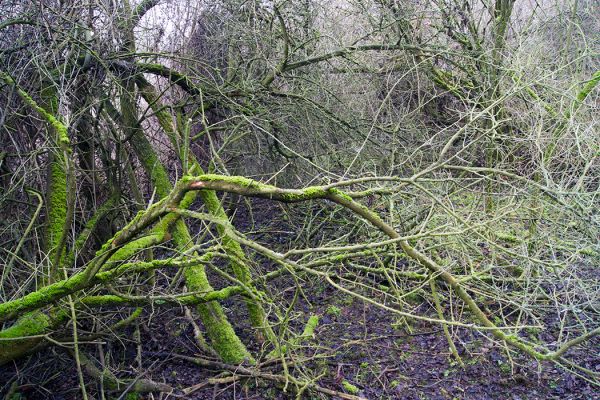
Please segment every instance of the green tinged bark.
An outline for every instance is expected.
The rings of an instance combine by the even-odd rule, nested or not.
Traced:
[[[46,108],[38,104],[29,94],[19,87],[9,75],[0,70],[0,79],[10,85],[14,85],[19,96],[23,102],[36,111],[50,126],[53,132],[52,140],[57,144],[59,150],[50,154],[48,181],[46,196],[47,211],[46,236],[45,241],[48,258],[52,264],[51,273],[51,278],[56,276],[66,239],[67,226],[70,221],[68,213],[68,166],[69,158],[72,152],[68,135],[67,127],[53,115],[57,110],[55,89],[50,85],[43,88],[42,95]]]
[[[159,197],[166,197],[173,189],[167,172],[150,143],[140,128],[135,113],[134,102],[129,98],[133,92],[133,88],[129,87],[122,102],[123,127],[131,138],[131,142],[137,155],[150,178]],[[218,303],[215,301],[198,305],[197,309],[213,347],[225,362],[236,364],[254,360],[235,332]],[[170,225],[172,222],[172,238],[179,251],[186,251],[194,242],[184,222],[175,215],[165,217],[163,224]],[[199,264],[185,269],[184,274],[189,291],[213,291],[205,272],[204,265]],[[179,207],[187,208],[193,202],[196,192],[189,192],[185,196]]]
[[[51,263],[51,278],[56,276],[66,240],[67,227],[70,221],[68,214],[68,184],[69,180],[68,171],[69,158],[72,152],[66,126],[53,115],[57,109],[55,92],[51,86],[44,87],[41,94],[48,107],[40,106],[28,93],[21,89],[9,75],[0,70],[0,79],[11,85],[15,86],[18,94],[25,104],[34,109],[49,125],[53,134],[52,139],[57,144],[58,150],[50,155],[49,165],[48,186],[46,194],[47,213],[46,218],[46,236],[45,240],[48,258]],[[0,332],[0,339],[12,339],[27,336],[40,335],[64,318],[63,312],[56,312],[63,318],[51,317],[39,311],[35,311],[22,317],[12,326]],[[0,340],[0,365],[27,352],[41,341],[41,337],[15,340]],[[44,297],[53,290],[43,289],[28,295],[26,300],[21,303],[28,309],[34,309],[37,302],[43,301]],[[15,304],[10,302],[0,304],[0,314],[10,315],[16,312],[14,308]]]
[[[59,262],[63,251],[63,236],[67,219],[67,175],[64,157],[58,154],[54,154],[50,163],[46,196],[47,209],[46,244],[48,259],[52,262]],[[59,266],[53,265],[51,275],[55,276]]]
[[[170,139],[173,146],[178,149],[180,140],[181,141],[173,124],[172,116],[160,105],[160,99],[153,86],[142,77],[138,77],[136,81],[142,95],[148,104],[150,104],[161,127]],[[233,256],[229,264],[237,279],[253,290],[252,279],[248,261],[244,252],[239,243],[228,236],[221,225],[217,225],[217,230],[222,239],[222,246],[226,253]],[[277,346],[277,338],[270,325],[262,305],[246,296],[246,304],[252,326],[258,329],[261,334],[260,340],[266,337],[273,345]],[[227,220],[228,218],[215,191],[211,190],[200,191],[200,196],[210,214],[220,219]],[[202,168],[192,156],[188,155],[188,159],[183,159],[182,162],[188,162],[192,171],[202,172]],[[245,186],[254,185],[254,181],[239,177],[237,183]],[[203,176],[208,178],[213,175],[208,174]]]
[[[13,326],[0,331],[0,365],[1,365],[27,354],[44,340],[43,335],[65,320],[68,314],[58,311],[52,314],[47,314],[38,310],[30,313],[17,320]]]

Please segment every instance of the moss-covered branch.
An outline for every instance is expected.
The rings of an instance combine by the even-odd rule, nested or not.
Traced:
[[[80,299],[81,303],[88,307],[140,307],[145,306],[176,307],[197,305],[208,302],[225,300],[235,295],[243,293],[245,289],[239,286],[228,286],[228,287],[203,293],[188,294],[177,296],[166,296],[154,298],[150,296],[142,296],[128,297],[116,295],[105,295],[87,296]]]
[[[167,267],[172,268],[186,268],[209,262],[213,257],[213,253],[208,253],[200,257],[194,257],[186,259],[160,260],[156,260],[145,262],[125,263],[106,271],[99,272],[91,277],[87,276],[86,271],[83,271],[63,280],[45,286],[36,291],[17,299],[5,302],[0,304],[0,322],[2,322],[16,318],[28,311],[37,309],[55,302],[69,295],[84,289],[90,288],[96,285],[108,283],[127,273],[138,273]]]
[[[29,94],[19,87],[9,75],[2,71],[0,71],[0,79],[10,85],[15,85],[20,98],[28,105],[36,111],[44,120],[50,124],[56,133],[58,140],[58,145],[66,152],[71,153],[70,140],[68,136],[66,126],[62,123],[52,114],[38,104]]]
[[[95,212],[88,220],[85,225],[84,228],[78,236],[74,243],[72,248],[65,257],[64,264],[68,266],[72,265],[77,255],[82,249],[96,228],[99,222],[108,214],[112,211],[118,202],[119,196],[115,194],[107,199]]]
[[[123,98],[121,102],[122,118],[122,127],[127,136],[131,138],[131,143],[138,157],[147,173],[150,177],[157,194],[162,198],[175,195],[182,199],[180,206],[185,208],[194,201],[196,193],[187,193],[176,186],[174,191],[166,169],[162,164],[140,126],[136,114],[135,103],[132,98],[134,94],[134,86],[126,86],[123,92]],[[214,348],[226,362],[238,363],[253,359],[250,354],[233,329],[218,302],[210,302],[198,305],[197,309],[207,330],[207,334]],[[185,224],[175,213],[166,217],[164,221],[170,228],[173,240],[179,251],[184,251],[192,245],[193,240]],[[213,290],[209,282],[203,264],[191,265],[183,271],[189,290],[196,292],[209,292]]]
[[[57,106],[48,106],[49,110],[43,107],[21,88],[16,83],[8,74],[0,70],[0,79],[10,85],[14,85],[19,96],[28,106],[35,110],[52,129],[53,133],[52,140],[57,144],[59,151],[51,154],[49,162],[48,185],[46,195],[47,212],[46,221],[46,245],[51,267],[50,278],[55,279],[58,274],[58,270],[66,242],[67,233],[72,219],[72,211],[74,200],[74,172],[71,157],[72,152],[71,145],[66,126],[52,113],[56,111]],[[55,94],[50,85],[42,91],[42,96],[46,98],[48,104],[55,104]]]
[[[173,146],[178,148],[182,139],[178,135],[171,116],[165,109],[160,106],[160,98],[155,88],[140,75],[136,82],[142,96],[153,109],[161,127],[170,139]],[[222,225],[218,224],[217,230],[222,239],[222,247],[227,254],[231,256],[230,265],[236,277],[245,285],[252,289],[251,276],[249,265],[249,261],[246,257],[241,247],[237,242],[227,235]],[[246,303],[251,323],[260,333],[259,340],[268,339],[273,345],[277,346],[277,339],[269,323],[262,305],[247,296]],[[214,191],[207,190],[200,192],[200,196],[210,214],[220,220],[227,220],[227,216],[221,203]],[[201,167],[197,161],[191,154],[187,154],[188,159],[182,159],[182,163],[187,163],[192,171],[203,172]],[[182,158],[187,156],[182,154]]]
[[[4,364],[33,351],[43,342],[45,335],[54,329],[66,320],[68,316],[67,312],[59,309],[54,309],[47,313],[37,310],[25,315],[10,327],[0,331],[0,365]]]
[[[295,202],[314,199],[326,199],[336,203],[350,210],[363,218],[392,239],[401,238],[400,234],[392,227],[381,219],[375,212],[360,204],[338,189],[321,187],[312,187],[304,189],[284,189],[262,183],[243,177],[234,177],[214,175],[201,175],[203,176],[185,178],[184,183],[191,190],[203,190],[208,189],[235,193],[245,196],[259,197],[288,202]],[[570,347],[599,334],[600,330],[597,329],[565,344],[560,351],[553,352],[546,350],[538,350],[514,335],[507,334],[495,325],[453,274],[419,251],[405,240],[400,240],[399,244],[405,253],[447,284],[467,306],[476,319],[497,338],[513,346],[527,354],[539,360],[551,360],[556,359]]]

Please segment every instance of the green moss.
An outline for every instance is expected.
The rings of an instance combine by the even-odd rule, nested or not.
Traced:
[[[25,354],[33,348],[43,340],[43,336],[59,322],[65,318],[66,314],[59,311],[56,315],[50,316],[40,311],[35,311],[20,318],[9,328],[0,331],[0,366]]]
[[[358,394],[359,392],[359,388],[352,384],[348,381],[347,380],[343,380],[341,384],[342,384],[343,389],[348,393],[354,395]]]
[[[50,164],[50,168],[47,195],[47,210],[46,245],[50,260],[54,260],[56,252],[63,250],[59,248],[64,229],[64,225],[67,218],[67,177],[64,158],[55,154]]]
[[[292,345],[292,347],[300,345],[304,341],[314,337],[314,332],[318,324],[319,320],[318,316],[314,315],[309,318],[301,335],[300,336],[296,336],[290,341],[290,345]],[[279,358],[284,355],[288,352],[288,345],[283,345],[276,348],[268,354],[267,359],[275,358]]]
[[[591,79],[587,82],[577,96],[577,102],[580,103],[584,101],[585,99],[591,92],[600,82],[600,71],[596,71],[593,75]]]
[[[16,338],[28,336],[39,333],[49,326],[50,318],[45,314],[39,311],[37,311],[26,315],[21,318],[12,326],[4,330],[0,331],[0,338],[6,339],[7,338]]]
[[[242,293],[243,289],[237,286],[232,286],[209,292],[205,294],[199,295],[198,294],[178,297],[176,300],[168,301],[161,299],[154,300],[154,304],[159,305],[170,305],[178,307],[182,305],[196,305],[200,303],[204,303],[214,301],[224,300],[234,295]],[[145,299],[139,300],[133,300],[116,295],[101,295],[97,296],[86,296],[79,301],[89,307],[98,307],[144,305],[148,303]]]
[[[309,187],[302,189],[302,191],[305,195],[307,197],[312,198],[323,197],[327,195],[327,191],[325,190],[321,187],[316,187],[312,186],[314,187]]]
[[[8,319],[12,318],[22,312],[32,310],[44,305],[53,300],[58,299],[74,292],[84,287],[86,276],[83,272],[77,274],[66,280],[62,281],[43,287],[36,291],[28,294],[18,299],[0,304],[0,321],[4,321]]]
[[[341,315],[341,310],[339,307],[332,305],[328,307],[326,311],[326,314],[338,317]]]
[[[69,147],[70,145],[70,141],[68,137],[66,126],[63,124],[51,113],[56,111],[51,108],[51,112],[48,111],[42,107],[26,92],[16,85],[15,81],[7,74],[3,72],[0,72],[0,79],[4,80],[8,84],[17,86],[16,87],[20,98],[27,104],[40,114],[54,129],[57,137],[57,141],[60,147],[69,152],[71,151]],[[51,98],[55,98],[53,88],[45,88],[43,95]],[[52,90],[51,96],[47,96],[48,89]],[[52,106],[53,109],[56,106]]]
[[[146,236],[141,237],[133,241],[128,243],[120,248],[113,254],[109,260],[109,262],[128,260],[137,254],[142,251],[150,248],[158,244],[163,242],[167,237],[165,232],[158,231]],[[109,265],[107,263],[107,268]]]
[[[421,295],[417,292],[410,292],[404,296],[404,299],[408,302],[412,304],[421,304],[423,301],[423,299]]]
[[[353,199],[348,195],[339,189],[333,188],[329,190],[329,192],[338,196],[349,202],[353,202]]]
[[[187,185],[197,182],[222,182],[225,184],[229,184],[237,187],[253,189],[266,192],[271,191],[275,192],[279,189],[274,186],[266,184],[241,176],[226,176],[214,174],[204,174],[194,177],[188,177],[184,178]],[[321,187],[317,186],[314,186],[299,190],[294,193],[289,192],[279,193],[283,200],[292,202],[310,199],[313,198],[322,198],[327,196],[327,191]],[[350,199],[352,199],[338,190],[338,192]]]
[[[57,110],[56,97],[54,87],[48,86],[42,90],[42,98],[49,99],[48,106],[49,111],[40,105],[26,92],[16,85],[15,81],[6,73],[0,72],[0,79],[11,85],[15,85],[18,95],[25,103],[36,111],[54,130],[55,139],[62,152],[52,155],[49,168],[47,203],[46,245],[50,260],[55,261],[60,259],[55,252],[62,252],[61,245],[67,213],[67,179],[65,153],[68,155],[72,152],[66,126],[57,119],[53,114]]]
[[[511,342],[515,341],[519,341],[519,337],[513,334],[509,334],[511,335],[504,335],[504,339],[507,341]]]
[[[252,288],[251,275],[246,256],[239,243],[227,235],[223,225],[217,225],[217,230],[222,239],[222,246],[226,253],[233,256],[229,263],[237,279],[246,285]],[[275,345],[277,342],[276,337],[269,324],[264,310],[261,305],[257,303],[251,298],[246,298],[246,306],[248,310],[250,321],[253,327],[259,329],[262,334]],[[215,191],[209,190],[200,191],[200,196],[208,210],[210,214],[220,219],[227,220],[228,218]]]
[[[513,234],[505,232],[500,231],[494,233],[497,238],[503,240],[514,243],[517,243],[523,241]]]
[[[512,368],[510,364],[500,361],[499,362],[499,367],[501,372],[505,374],[509,374],[512,372]]]
[[[231,327],[218,303],[213,302],[199,305],[198,309],[207,330],[207,335],[210,339],[214,348],[226,362],[239,363],[252,358]],[[152,147],[141,131],[135,134],[140,136],[140,145],[135,149],[140,157],[150,159],[143,165],[147,171],[152,170],[151,176],[155,176],[152,181],[161,197],[166,197],[172,188],[164,168],[160,163]],[[174,147],[178,148],[179,142],[171,115],[160,107],[160,100],[152,85],[141,79],[137,83],[145,99],[151,104],[161,126],[170,139]],[[193,242],[185,223],[175,214],[165,216],[159,225],[166,231],[172,225],[173,239],[180,251],[188,248]],[[236,276],[240,281],[249,284],[251,279],[249,269],[244,263],[244,254],[239,244],[224,235],[222,244],[228,254],[233,255],[241,261],[232,263],[232,268]],[[186,282],[190,291],[212,291],[202,264],[192,267],[188,267],[185,271]],[[224,177],[212,174],[207,174],[197,177],[186,176],[177,184],[186,187],[198,180],[206,181],[223,180],[245,187],[258,187],[258,183],[250,179],[239,177]],[[266,316],[261,306],[248,300],[247,305],[253,326],[262,327],[264,331],[271,339],[275,336],[266,322]],[[203,190],[201,196],[211,214],[223,219],[227,217],[215,192]],[[185,209],[193,202],[197,193],[193,191],[187,193],[177,207]],[[200,167],[194,159],[183,160],[191,165],[190,171],[201,171]],[[223,227],[218,226],[219,232],[223,237]]]
[[[204,325],[212,346],[224,362],[232,364],[240,364],[244,362],[253,363],[255,361],[234,331],[218,303],[210,302],[211,303],[201,304],[197,308]]]
[[[308,320],[305,326],[304,330],[302,334],[302,338],[310,338],[314,336],[314,332],[317,326],[318,326],[319,320],[318,316],[314,315],[312,315]]]
[[[350,306],[355,302],[356,298],[356,297],[349,295],[343,294],[345,295],[340,296],[338,302],[341,305],[345,307],[349,307]]]
[[[459,98],[463,97],[461,92],[458,87],[454,82],[456,80],[454,76],[450,72],[431,66],[432,80],[437,84],[450,92],[455,96]]]
[[[197,309],[200,316],[205,327],[212,346],[226,363],[239,364],[245,361],[253,363],[254,360],[231,326],[219,304],[215,302],[206,303],[198,305]],[[208,281],[203,265],[199,265],[186,268],[184,273],[188,288],[192,291],[211,291],[213,290]]]
[[[599,256],[599,253],[595,251],[591,248],[586,248],[578,250],[581,254],[589,256]]]
[[[273,187],[270,185],[265,185],[260,183],[256,181],[245,177],[239,176],[226,176],[215,174],[204,174],[197,177],[197,180],[206,181],[218,181],[227,182],[236,185],[249,188],[269,187]]]

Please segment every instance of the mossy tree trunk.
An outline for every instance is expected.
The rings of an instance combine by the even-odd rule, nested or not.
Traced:
[[[135,88],[134,76],[130,76],[123,80],[120,98],[121,110],[121,124],[125,137],[131,138],[130,142],[137,156],[149,177],[159,198],[165,198],[173,188],[166,169],[159,159],[150,142],[146,137],[138,121]],[[197,309],[213,347],[225,362],[232,363],[238,363],[254,360],[235,332],[218,302],[214,301],[198,305]],[[193,266],[187,267],[184,272],[187,287],[191,291],[209,292],[214,290],[209,282],[203,263]],[[182,252],[190,248],[194,243],[185,223],[179,217],[175,216],[171,232],[173,240],[178,250]],[[132,55],[135,51],[135,39],[133,31],[140,14],[138,10],[134,13],[130,13],[125,6],[125,12],[129,14],[123,22],[124,52]],[[197,193],[188,193],[182,203],[191,204]]]
[[[60,264],[65,249],[67,233],[72,219],[72,197],[68,190],[73,188],[74,180],[70,157],[72,153],[67,128],[55,114],[58,107],[56,94],[50,85],[42,90],[43,106],[35,101],[29,94],[19,87],[9,75],[0,70],[0,79],[10,85],[15,85],[17,93],[23,102],[38,113],[49,127],[49,134],[51,142],[55,144],[55,151],[50,154],[46,200],[47,206],[45,232],[46,257],[50,266],[47,276],[42,277],[41,282],[45,284],[61,278]],[[0,362],[20,356],[36,346],[43,338],[38,336],[64,319],[63,313],[58,310],[53,314],[46,314],[40,311],[34,311],[22,317],[10,327],[0,331],[0,344]],[[20,340],[5,340],[27,336],[32,337]]]
[[[144,100],[152,107],[161,127],[169,138],[174,148],[178,148],[184,139],[178,136],[178,132],[173,123],[173,118],[162,105],[156,90],[148,81],[141,76],[137,76],[136,81]],[[226,253],[231,255],[230,265],[237,279],[250,288],[254,290],[249,265],[249,261],[239,243],[229,237],[221,225],[217,225],[217,230],[222,240],[222,245]],[[267,339],[277,348],[277,338],[270,325],[263,307],[250,297],[246,297],[246,304],[251,322],[254,328],[258,329],[260,341]],[[200,196],[210,214],[221,220],[227,220],[228,218],[215,190],[200,191]],[[201,174],[205,173],[191,152],[181,153],[182,163],[187,162],[190,170]],[[189,146],[189,143],[183,143],[183,147]],[[187,156],[187,160],[183,158]]]

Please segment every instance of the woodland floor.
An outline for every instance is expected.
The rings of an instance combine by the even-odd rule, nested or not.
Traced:
[[[456,343],[465,364],[464,370],[452,360],[441,327],[412,321],[412,332],[408,333],[395,317],[374,306],[335,292],[321,282],[308,280],[302,285],[306,298],[300,297],[295,311],[305,312],[290,324],[299,332],[309,316],[315,314],[320,317],[315,339],[307,343],[303,356],[312,357],[320,355],[292,372],[297,377],[310,370],[312,377],[324,374],[316,381],[320,386],[344,392],[343,380],[359,388],[358,395],[371,399],[599,399],[598,388],[550,363],[540,364],[527,357],[508,357],[506,350],[494,345],[477,332],[460,329]],[[178,389],[186,388],[216,376],[216,372],[177,358],[173,354],[192,355],[197,353],[192,329],[180,309],[155,309],[151,316],[147,310],[143,321],[150,321],[151,330],[142,325],[141,334],[143,369],[136,368],[132,329],[122,332],[119,341],[113,341],[104,349],[112,354],[111,365],[119,365],[123,373],[131,377],[143,372],[155,381],[165,382]],[[51,348],[11,365],[0,366],[0,390],[6,391],[11,382],[18,376],[22,399],[77,399],[82,397],[78,387],[75,365],[71,356],[59,348]],[[294,393],[283,393],[280,386],[268,381],[252,379],[228,385],[209,385],[183,398],[199,399],[294,399]],[[235,214],[239,230],[260,232],[252,237],[265,243],[267,239],[284,242],[294,227],[282,226],[278,208],[261,201],[253,216],[256,223],[253,227],[242,203]],[[594,339],[569,357],[588,369],[600,371],[600,341]],[[244,320],[244,306],[238,298],[224,303],[232,321]],[[259,352],[251,328],[235,322],[239,335],[254,351]],[[304,398],[315,399],[328,397],[308,391]],[[419,311],[425,313],[432,312],[425,303]],[[82,348],[95,355],[95,345]],[[90,392],[94,392],[95,383],[89,378]],[[275,282],[275,286],[286,287],[289,282]],[[277,367],[270,370],[280,374],[281,368]],[[291,298],[293,291],[284,295]]]

